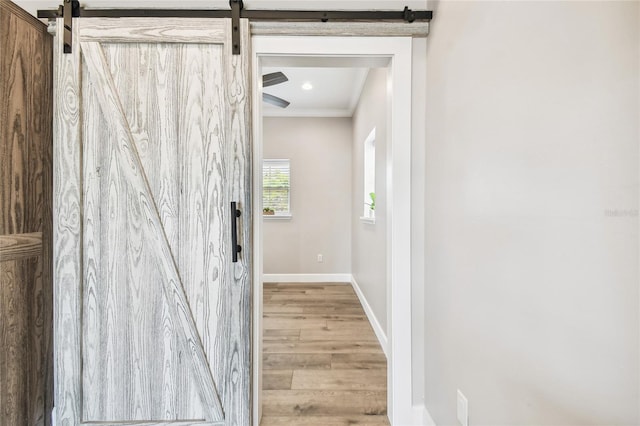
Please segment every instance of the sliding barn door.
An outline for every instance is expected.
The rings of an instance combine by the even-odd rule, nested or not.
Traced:
[[[54,101],[54,237],[56,416],[59,425],[98,424],[217,424],[247,426],[250,422],[250,145],[248,25],[243,19],[241,29],[242,55],[232,55],[230,19],[114,19],[74,18],[72,53],[63,54],[62,20],[57,22]],[[237,221],[237,239],[243,250],[233,263],[232,221]],[[233,201],[243,213],[237,219],[230,209]]]

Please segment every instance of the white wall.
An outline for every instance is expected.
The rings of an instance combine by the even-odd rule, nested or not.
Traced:
[[[469,399],[470,425],[627,425],[640,423],[639,364],[638,178],[639,130],[639,2],[476,2],[432,2],[435,13],[427,43],[426,188],[425,390],[427,408],[438,425],[456,425],[456,389],[461,389]]]
[[[264,159],[290,159],[291,173],[291,206],[292,216],[291,220],[264,219],[263,237],[264,257],[264,273],[269,274],[342,274],[351,272],[351,222],[349,213],[351,208],[351,147],[352,127],[350,118],[287,118],[265,117],[263,122],[264,148]],[[317,263],[317,254],[323,254],[323,263]]]
[[[387,119],[386,106],[387,68],[370,70],[353,117],[353,164],[351,217],[352,225],[352,272],[355,279],[383,330],[387,330],[386,248],[386,149]],[[360,218],[363,214],[363,184],[363,144],[374,127],[376,131],[376,219],[375,224],[365,223]]]
[[[412,133],[411,186],[411,256],[412,332],[412,403],[417,406],[424,404],[425,374],[425,347],[424,343],[425,325],[424,298],[425,276],[425,162],[425,142],[426,86],[426,46],[427,40],[423,38],[415,38],[412,44]]]

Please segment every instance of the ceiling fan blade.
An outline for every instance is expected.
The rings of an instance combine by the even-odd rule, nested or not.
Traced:
[[[290,104],[291,103],[283,99],[266,93],[263,93],[263,101],[270,104],[281,108],[285,108],[289,106]]]
[[[288,79],[284,73],[280,72],[273,72],[275,73],[271,73],[263,75],[263,87],[267,87],[283,83],[287,81],[288,81]]]

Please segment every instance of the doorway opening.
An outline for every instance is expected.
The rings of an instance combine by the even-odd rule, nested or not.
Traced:
[[[288,67],[286,58],[277,66],[263,67],[262,250],[263,270],[263,371],[262,375],[263,411],[261,426],[295,424],[305,421],[318,424],[361,423],[387,425],[386,310],[386,199],[385,146],[388,67],[333,67],[330,59],[318,58],[313,67]],[[380,129],[376,142],[378,157],[374,152],[371,127]],[[376,222],[373,214],[377,205],[383,211]],[[283,82],[274,85],[275,75]]]
[[[403,37],[389,38],[367,37],[283,37],[259,36],[253,38],[254,176],[254,250],[253,327],[253,358],[254,426],[258,426],[262,415],[263,367],[262,363],[264,318],[263,313],[263,281],[331,281],[352,283],[376,332],[376,336],[387,356],[386,386],[387,390],[387,414],[392,424],[410,424],[412,415],[411,396],[411,355],[410,224],[411,104],[411,39]],[[286,93],[274,90],[278,86],[262,88],[262,75],[280,72],[284,68],[364,70],[363,86],[373,74],[382,75],[384,98],[371,100],[370,104],[385,103],[383,122],[376,125],[362,124],[362,130],[353,129],[352,146],[361,146],[359,151],[352,149],[351,155],[362,159],[362,185],[354,184],[349,191],[349,200],[357,198],[357,202],[349,201],[348,222],[383,229],[385,245],[380,261],[384,266],[382,279],[383,307],[372,308],[358,285],[352,259],[344,272],[314,277],[304,273],[297,277],[270,276],[265,268],[265,256],[270,256],[264,241],[272,220],[287,221],[296,216],[295,205],[291,201],[291,179],[295,179],[296,162],[282,154],[272,154],[265,145],[265,134],[283,126],[283,122],[264,117],[267,111],[262,99],[263,92],[284,100]],[[263,205],[264,159],[270,160],[270,175],[277,166],[278,178],[264,182],[271,197],[266,201],[278,207]],[[369,178],[364,171],[366,161],[383,164],[383,175],[371,178],[371,167],[367,167]],[[318,263],[324,262],[324,252],[306,256]],[[386,149],[379,149],[378,139],[386,141]],[[349,186],[358,179],[349,179],[345,184]],[[336,287],[328,293],[340,293]],[[314,83],[302,82],[308,88]],[[353,174],[361,172],[352,167]],[[356,222],[351,219],[357,213]]]

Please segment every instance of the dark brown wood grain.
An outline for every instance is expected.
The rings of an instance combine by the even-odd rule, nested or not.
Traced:
[[[40,232],[32,233],[8,235],[0,235],[0,262],[2,262],[30,257],[39,257],[42,253],[42,233]]]
[[[0,256],[0,401],[0,425],[49,425],[53,393],[52,370],[52,291],[51,264],[52,132],[52,42],[45,25],[9,1],[0,0],[0,237],[16,234],[42,234],[41,247],[33,247],[34,241],[26,237],[20,239],[22,256]]]
[[[0,288],[2,288],[0,300],[2,307],[0,314],[0,325],[3,349],[0,363],[3,367],[0,376],[3,385],[0,390],[1,400],[0,425],[44,425],[44,389],[35,385],[41,380],[37,375],[30,351],[42,352],[42,343],[33,344],[40,334],[36,329],[41,328],[36,324],[42,315],[37,308],[43,293],[33,292],[34,288],[41,287],[42,275],[42,263],[41,256],[13,261],[0,262]]]

